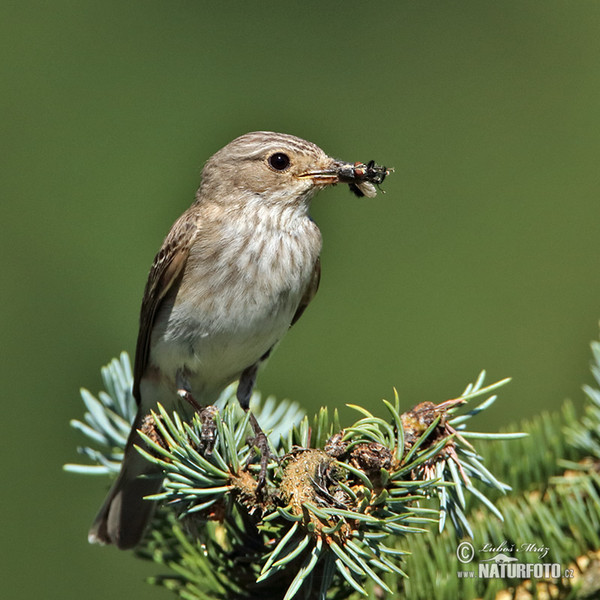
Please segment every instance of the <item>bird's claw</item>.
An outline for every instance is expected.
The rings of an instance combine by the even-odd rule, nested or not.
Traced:
[[[210,405],[197,412],[202,423],[200,439],[202,445],[202,449],[206,455],[212,454],[216,442],[217,428],[215,421],[215,417],[218,413],[218,409],[214,405]]]

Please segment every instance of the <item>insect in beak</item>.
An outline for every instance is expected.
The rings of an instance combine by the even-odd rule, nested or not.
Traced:
[[[354,164],[341,162],[338,163],[338,178],[340,183],[348,183],[351,191],[358,197],[375,197],[376,193],[376,186],[382,184],[386,176],[390,173],[390,169],[384,166],[377,165],[372,159],[366,164],[359,162],[355,162]]]
[[[350,163],[342,161],[334,161],[331,168],[318,171],[312,171],[301,175],[300,177],[310,177],[318,185],[329,185],[339,183],[347,183],[354,194],[360,197],[365,196],[373,198],[376,194],[375,186],[379,186],[390,172],[390,169],[378,165],[372,160],[365,164],[361,162]]]

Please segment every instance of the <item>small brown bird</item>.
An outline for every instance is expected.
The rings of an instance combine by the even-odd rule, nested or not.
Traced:
[[[160,472],[137,452],[133,445],[143,443],[137,431],[143,419],[160,402],[168,409],[177,408],[189,413],[190,405],[180,400],[185,397],[205,406],[213,403],[228,384],[239,379],[237,397],[247,411],[258,368],[290,327],[297,321],[317,291],[320,277],[321,233],[308,214],[311,199],[319,189],[337,183],[348,183],[357,195],[375,196],[375,184],[381,183],[389,171],[373,163],[347,163],[330,158],[317,145],[290,135],[270,132],[253,132],[237,138],[210,158],[202,171],[202,182],[193,204],[173,225],[154,261],[143,296],[135,360],[133,393],[139,407],[128,441],[121,470],[89,532],[89,542],[112,543],[123,549],[138,545],[155,505],[143,497],[158,492],[161,486]]]

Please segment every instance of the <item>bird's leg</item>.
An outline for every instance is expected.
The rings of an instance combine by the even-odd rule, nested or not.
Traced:
[[[195,399],[192,394],[190,385],[185,370],[179,369],[176,375],[177,395],[191,405],[194,410],[199,416],[202,423],[201,434],[202,450],[208,455],[212,454],[216,440],[216,435],[217,431],[214,419],[217,409],[213,406],[202,407]]]
[[[202,411],[202,407],[198,403],[193,396],[191,391],[191,387],[184,369],[179,369],[176,374],[177,395],[182,399],[189,403],[195,411],[199,413]]]
[[[262,430],[255,416],[250,411],[250,423],[254,433],[254,437],[247,440],[250,445],[258,447],[261,455],[261,467],[258,480],[257,493],[263,488],[266,482],[267,466],[271,455],[266,434]],[[255,382],[260,361],[243,370],[240,377],[237,392],[237,397],[240,404],[244,411],[248,412],[250,400]]]
[[[260,464],[260,470],[258,480],[257,493],[260,492],[266,483],[267,468],[269,460],[272,455],[269,448],[268,439],[266,435],[261,428],[255,416],[250,412],[250,423],[254,433],[254,437],[248,439],[248,443],[259,448],[261,457]]]

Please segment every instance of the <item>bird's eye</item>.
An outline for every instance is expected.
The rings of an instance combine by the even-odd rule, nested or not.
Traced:
[[[268,164],[274,169],[278,171],[284,171],[289,167],[290,163],[290,159],[287,154],[279,152],[272,154],[268,159]]]

